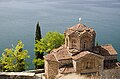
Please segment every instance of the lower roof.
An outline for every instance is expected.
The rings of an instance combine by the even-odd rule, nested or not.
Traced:
[[[93,49],[95,53],[96,51],[98,54],[104,56],[117,55],[117,52],[116,51],[111,44],[107,44],[105,45],[97,46]],[[99,52],[97,52],[97,51],[98,51]]]
[[[60,68],[59,71],[61,74],[72,73],[76,72],[75,71],[73,67],[62,67],[64,68]]]
[[[83,57],[87,54],[93,54],[97,56],[110,56],[117,55],[117,53],[115,49],[113,48],[111,44],[106,44],[108,45],[97,46],[94,48],[93,48],[91,52],[89,51],[85,51],[79,52],[81,51],[76,51],[77,53],[77,54],[73,56],[71,52],[71,48],[70,50],[64,46],[64,45],[58,48],[53,50],[54,51],[49,52],[51,53],[44,56],[45,60],[56,61],[64,60],[68,59],[72,59],[75,60],[81,57]],[[77,49],[73,49],[75,50]]]

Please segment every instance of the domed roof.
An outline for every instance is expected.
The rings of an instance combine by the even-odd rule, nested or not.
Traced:
[[[92,32],[90,33],[95,32],[92,28],[90,28],[83,24],[80,23],[76,25],[69,28],[64,32],[68,35],[72,34],[72,33],[77,31],[78,32],[88,31]]]

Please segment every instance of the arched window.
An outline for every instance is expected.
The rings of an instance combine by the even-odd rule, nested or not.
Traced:
[[[68,38],[66,38],[66,46],[68,46]]]
[[[76,43],[77,43],[75,39],[72,39],[72,48],[76,48]]]
[[[86,69],[92,69],[93,67],[92,66],[92,62],[87,62],[86,65]]]
[[[81,49],[84,50],[89,50],[91,41],[89,41],[89,38],[83,38],[81,41]]]
[[[84,42],[83,47],[83,49],[86,49],[86,42]]]

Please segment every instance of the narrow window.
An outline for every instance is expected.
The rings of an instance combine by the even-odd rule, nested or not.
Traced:
[[[68,38],[66,38],[66,46],[68,46]]]
[[[76,48],[76,40],[74,38],[72,41],[72,48]]]
[[[85,50],[86,46],[86,42],[85,41],[83,47]]]
[[[92,69],[92,63],[91,62],[87,62],[86,65],[86,69]]]

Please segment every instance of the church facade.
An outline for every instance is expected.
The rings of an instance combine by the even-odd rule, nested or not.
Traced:
[[[45,73],[46,79],[53,79],[59,74],[65,74],[74,73],[83,75],[92,74],[97,74],[102,75],[102,72],[106,69],[113,69],[118,67],[117,54],[116,50],[113,48],[111,44],[101,45],[95,45],[95,41],[96,33],[94,29],[92,28],[90,28],[81,23],[78,24],[69,28],[64,32],[65,40],[65,44],[58,48],[53,50],[48,54],[44,56],[45,62]]]

